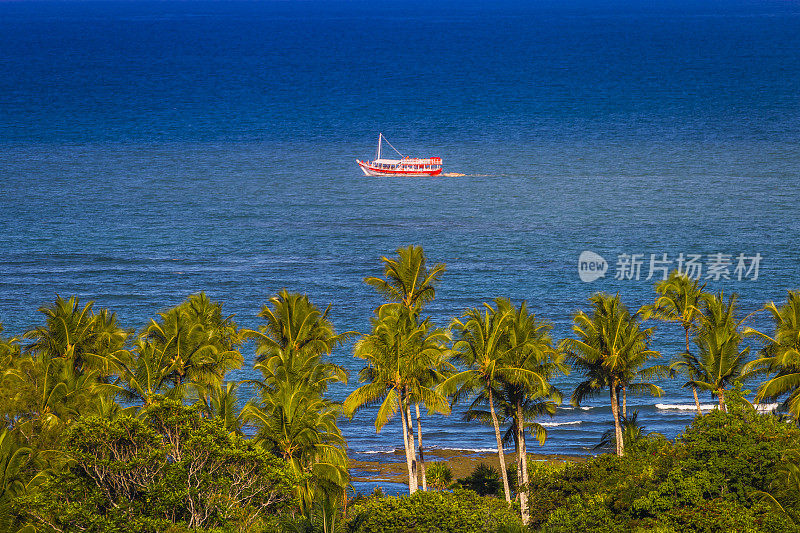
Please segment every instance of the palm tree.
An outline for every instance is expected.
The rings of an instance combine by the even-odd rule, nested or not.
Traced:
[[[329,319],[330,305],[322,312],[310,301],[307,295],[292,293],[282,290],[264,306],[258,316],[265,320],[265,324],[259,327],[259,331],[246,330],[244,334],[247,339],[255,339],[258,345],[256,351],[256,367],[271,379],[281,381],[315,383],[320,395],[325,393],[330,382],[347,382],[346,371],[340,366],[323,361],[323,357],[330,355],[334,348],[351,338],[356,332],[336,333],[333,325]]]
[[[13,495],[19,492],[24,486],[24,473],[23,469],[33,452],[31,448],[21,445],[13,431],[6,428],[0,431],[0,502],[5,503]]]
[[[243,418],[258,429],[255,439],[286,461],[301,482],[296,488],[304,515],[309,517],[315,503],[327,494],[343,492],[349,482],[347,467],[346,443],[337,425],[340,409],[336,403],[317,396],[313,388],[302,383],[280,382],[272,386],[264,387],[259,391],[261,400],[248,402],[243,411]]]
[[[745,370],[775,375],[760,385],[756,397],[757,402],[774,400],[785,394],[789,394],[782,406],[796,418],[800,417],[800,292],[788,291],[786,303],[779,307],[772,301],[765,306],[775,324],[775,332],[772,337],[747,327],[743,334],[756,336],[765,343],[757,358],[746,366]]]
[[[120,391],[116,385],[103,382],[98,370],[77,372],[71,361],[61,358],[33,357],[29,355],[20,358],[2,375],[2,385],[15,392],[9,402],[23,408],[8,422],[34,449],[52,449],[58,446],[58,439],[63,429],[80,416],[115,411],[112,400]]]
[[[355,345],[354,355],[368,363],[359,373],[359,381],[364,384],[349,395],[343,404],[345,413],[351,416],[359,409],[380,403],[375,422],[376,431],[380,431],[396,413],[400,411],[409,479],[409,490],[412,495],[418,489],[416,450],[410,408],[412,404],[423,404],[432,412],[449,413],[449,406],[445,397],[434,388],[448,353],[446,343],[449,339],[443,330],[433,327],[427,319],[420,323],[399,304],[386,304],[376,310],[371,333],[363,336]]]
[[[452,471],[446,462],[438,461],[431,465],[429,472],[434,490],[440,491],[444,491],[451,485],[452,479]]]
[[[528,481],[523,476],[522,471],[523,447],[523,443],[519,437],[521,433],[518,423],[521,402],[522,418],[524,427],[542,446],[546,440],[548,434],[546,428],[538,420],[545,416],[555,416],[557,406],[561,401],[559,392],[553,387],[549,393],[544,394],[540,391],[530,394],[526,393],[520,386],[500,381],[499,388],[491,390],[500,427],[509,424],[508,429],[502,434],[502,441],[503,445],[513,442],[515,451],[517,479],[514,489],[519,493]],[[473,400],[463,417],[465,421],[476,420],[488,425],[493,425],[492,413],[487,409],[488,403],[488,391],[481,391]]]
[[[34,453],[32,449],[21,444],[15,433],[7,428],[0,430],[0,528],[6,531],[12,531],[13,517],[11,510],[15,498],[25,492],[26,481],[29,476],[26,471],[26,467]]]
[[[649,392],[659,396],[663,393],[660,388],[652,384],[635,381],[640,377],[645,377],[650,374],[649,369],[643,370],[639,369],[646,361],[661,356],[658,352],[648,349],[652,333],[652,328],[642,329],[637,315],[632,315],[621,301],[618,295],[613,296],[603,293],[591,296],[592,315],[580,310],[574,317],[573,332],[577,338],[563,340],[561,345],[573,367],[579,369],[586,379],[577,385],[572,397],[572,403],[577,406],[586,398],[596,395],[603,389],[609,390],[612,415],[615,428],[616,452],[618,456],[624,455],[624,444],[621,425],[622,415],[621,397],[630,389],[640,392]]]
[[[92,311],[93,301],[81,307],[77,298],[72,297],[67,300],[57,296],[53,307],[42,307],[38,310],[45,315],[45,324],[25,333],[24,337],[33,340],[27,347],[28,351],[40,357],[61,358],[70,361],[77,373],[98,370],[102,376],[108,376],[117,371],[121,362],[125,360],[127,353],[124,349],[125,343],[131,332],[119,327],[115,314],[102,310],[98,315]]]
[[[427,260],[422,247],[411,245],[397,250],[398,258],[392,258],[382,257],[385,278],[371,277],[365,278],[364,282],[373,287],[389,301],[399,303],[410,311],[418,312],[425,304],[433,300],[435,296],[435,287],[446,268],[445,264],[441,263],[436,264],[429,268],[427,264]]]
[[[20,397],[20,391],[16,388],[16,384],[12,384],[5,378],[8,372],[18,365],[22,356],[19,341],[16,337],[7,338],[0,335],[0,398],[4,398],[0,406],[0,427],[9,427],[13,425],[18,413],[25,411],[26,403],[24,399]],[[3,326],[0,322],[0,334],[3,332]]]
[[[222,388],[213,390],[209,396],[198,399],[203,411],[208,417],[218,419],[222,421],[227,431],[239,434],[243,434],[244,416],[242,412],[238,407],[239,398],[237,392],[240,382],[226,382]]]
[[[125,392],[121,394],[126,400],[131,401],[137,400],[142,402],[143,407],[149,406],[158,394],[168,398],[180,400],[184,397],[186,392],[184,386],[174,387],[173,376],[178,370],[179,361],[168,353],[169,347],[162,343],[151,342],[145,338],[138,338],[135,343],[132,352],[131,364],[125,365],[121,375],[121,379],[125,386]]]
[[[695,342],[698,354],[688,354],[688,362],[695,370],[698,377],[690,382],[694,385],[710,392],[718,397],[719,409],[726,411],[724,392],[733,383],[745,380],[749,376],[745,371],[745,364],[750,347],[740,348],[743,337],[742,324],[749,316],[738,319],[737,294],[732,294],[726,301],[723,292],[712,295],[706,295]]]
[[[409,392],[409,403],[406,408],[412,447],[414,443],[412,428],[410,423],[411,419],[410,404],[413,403],[415,407],[420,472],[423,491],[427,491],[427,478],[424,454],[420,407],[421,403],[426,406],[430,413],[450,414],[450,408],[446,395],[441,394],[436,388],[454,368],[449,361],[452,354],[449,345],[451,340],[448,332],[433,325],[428,318],[417,325],[421,334],[411,336],[413,361],[408,364]]]
[[[568,373],[568,369],[563,363],[563,354],[555,349],[550,334],[552,327],[550,323],[539,320],[529,311],[524,301],[517,310],[508,299],[497,299],[498,311],[507,314],[513,318],[507,322],[508,329],[506,343],[508,348],[503,363],[503,369],[499,376],[507,393],[506,399],[515,406],[514,425],[517,434],[515,440],[517,444],[518,487],[523,523],[527,524],[530,519],[527,498],[528,473],[525,434],[528,419],[534,412],[554,414],[555,404],[561,402],[561,393],[551,385],[550,381],[556,373]],[[542,444],[546,436],[542,426],[538,424],[531,428]],[[528,403],[527,417],[525,407]]]
[[[484,396],[495,431],[498,455],[505,498],[510,504],[511,498],[500,429],[494,402],[495,391],[501,386],[500,378],[503,371],[503,358],[507,350],[506,335],[508,324],[514,318],[507,313],[501,312],[485,302],[483,312],[477,308],[468,309],[460,319],[454,319],[451,328],[456,331],[458,338],[453,347],[456,359],[467,368],[447,378],[439,387],[443,394],[453,395],[453,401],[457,402],[477,392]]]
[[[20,353],[19,339],[15,337],[7,338],[0,335],[0,368],[7,368]],[[0,334],[2,334],[4,330],[2,322],[0,322]]]
[[[401,418],[404,446],[409,477],[409,490],[412,495],[417,490],[416,459],[412,457],[413,441],[409,441],[406,409],[408,392],[404,364],[412,358],[408,355],[409,343],[409,327],[401,322],[409,320],[408,315],[402,312],[399,306],[380,306],[376,311],[377,316],[372,319],[372,333],[363,336],[355,343],[354,356],[366,361],[367,365],[359,371],[359,382],[364,384],[352,392],[343,403],[344,411],[350,418],[359,409],[380,403],[375,420],[376,433],[380,431],[399,410]]]
[[[243,359],[238,349],[242,342],[242,337],[232,316],[223,317],[221,304],[210,300],[204,292],[190,296],[186,301],[159,315],[159,321],[152,320],[141,337],[152,346],[161,362],[160,371],[167,371],[165,378],[173,390],[173,397],[184,398],[190,388],[194,388],[199,396],[207,395],[211,390],[220,388],[226,372],[240,367]]]
[[[702,313],[705,283],[701,285],[698,280],[694,280],[674,269],[666,280],[659,281],[655,286],[655,290],[658,295],[654,304],[645,306],[641,310],[644,319],[653,318],[664,321],[679,323],[684,328],[685,336],[685,350],[681,357],[670,366],[674,369],[678,369],[684,372],[690,380],[698,379],[697,369],[693,365],[689,356],[690,346],[690,331],[696,328],[696,324]],[[691,386],[698,415],[702,414],[696,386],[691,381],[685,384]]]
[[[337,346],[351,336],[352,332],[337,335],[328,317],[330,305],[323,313],[304,295],[283,291],[269,300],[258,315],[266,320],[258,331],[245,331],[245,336],[256,340],[257,344],[255,369],[261,371],[262,379],[246,381],[258,389],[258,400],[251,400],[243,409],[242,418],[258,428],[257,439],[286,459],[302,481],[296,488],[304,515],[309,517],[320,504],[342,495],[350,481],[347,469],[346,445],[336,422],[342,409],[339,404],[326,399],[324,395],[331,383],[348,381],[344,368],[323,360]]]
[[[413,322],[419,325],[422,307],[435,298],[435,288],[445,270],[445,264],[438,263],[429,268],[423,247],[410,245],[406,247],[397,249],[397,258],[382,257],[384,278],[374,277],[365,278],[365,283],[373,287],[391,303],[396,303],[402,306]],[[416,410],[417,428],[423,491],[427,489],[427,483],[420,425],[421,421],[419,401],[413,401]],[[414,435],[409,403],[406,415],[409,434],[413,445]],[[411,462],[416,466],[416,458]]]

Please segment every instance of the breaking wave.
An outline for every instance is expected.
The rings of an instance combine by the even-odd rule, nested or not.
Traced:
[[[663,404],[659,403],[654,405],[657,409],[664,410],[696,411],[696,404]],[[702,411],[709,411],[714,409],[719,406],[716,404],[701,404],[700,406]]]
[[[696,411],[696,404],[655,404],[655,408],[662,410],[673,410],[692,411]],[[762,412],[770,412],[776,410],[780,404],[777,403],[772,403],[768,404],[753,404],[757,411]],[[700,406],[702,411],[709,411],[718,408],[718,404],[701,404]]]
[[[369,450],[357,452],[355,453],[364,454],[390,454],[395,453],[401,450],[402,449],[396,448],[391,448],[393,449],[373,450]]]
[[[767,404],[754,404],[754,407],[760,412],[768,412],[775,411],[779,407],[779,403],[771,403]]]
[[[497,452],[497,448],[472,448],[450,447],[431,447],[431,449],[441,450],[456,451],[462,452],[481,453]]]

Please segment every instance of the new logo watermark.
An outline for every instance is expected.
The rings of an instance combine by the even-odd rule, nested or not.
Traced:
[[[681,253],[672,258],[666,253],[650,253],[618,254],[614,279],[621,280],[666,280],[670,271],[676,270],[692,279],[751,281],[757,281],[763,258],[760,253],[749,255],[742,253],[737,255],[718,252],[711,254],[687,254]],[[582,251],[578,259],[578,275],[583,282],[591,282],[605,276],[609,266],[607,261],[597,253],[590,251]]]
[[[580,279],[584,282],[591,282],[601,277],[604,277],[608,269],[608,264],[604,258],[598,254],[591,251],[584,251],[579,255],[578,266],[578,271]]]

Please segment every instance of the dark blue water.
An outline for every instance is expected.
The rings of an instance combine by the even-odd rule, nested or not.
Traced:
[[[440,324],[496,295],[526,300],[537,314],[552,321],[557,339],[569,334],[570,317],[595,290],[620,291],[631,308],[651,300],[650,254],[731,254],[730,280],[709,280],[709,287],[739,292],[747,313],[800,287],[800,191],[800,6],[789,2],[673,2],[654,5],[619,2],[440,2],[433,6],[420,2],[0,2],[0,317],[9,333],[19,334],[40,321],[35,308],[72,293],[114,310],[132,328],[195,291],[206,290],[246,327],[258,326],[257,313],[268,297],[283,288],[307,293],[321,306],[331,303],[338,330],[366,330],[371,312],[382,301],[361,279],[380,273],[380,256],[411,243],[423,245],[431,259],[449,265],[430,313]],[[463,177],[380,179],[362,177],[353,159],[372,155],[379,130],[406,154],[443,157],[446,171]],[[559,409],[543,452],[580,453],[597,442],[610,417],[602,397],[581,409]],[[656,404],[691,404],[691,393],[667,381],[665,399],[632,398],[647,429],[675,436],[689,420],[691,411],[657,408]],[[453,416],[428,421],[425,439],[433,447],[491,448],[493,433]],[[343,424],[353,455],[396,448],[401,441],[397,421],[376,435],[370,410]],[[587,284],[578,279],[577,257],[585,249],[601,254],[609,262],[608,276]],[[640,280],[614,280],[618,254],[645,254]],[[735,279],[735,255],[762,256],[758,279]],[[668,357],[682,349],[681,330],[662,325],[656,346]],[[354,375],[359,367],[348,345],[334,354]],[[559,380],[568,394],[578,376]],[[356,386],[352,383],[333,392],[340,399]]]

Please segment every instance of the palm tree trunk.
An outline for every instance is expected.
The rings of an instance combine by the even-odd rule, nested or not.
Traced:
[[[615,429],[616,451],[617,456],[622,457],[624,454],[624,446],[621,426],[619,417],[620,413],[616,384],[610,387],[612,414],[614,421]]]
[[[720,388],[717,391],[718,398],[719,402],[719,409],[724,412],[727,412],[726,406],[724,398],[724,390]]]
[[[417,491],[415,471],[415,465],[413,465],[413,460],[409,448],[413,448],[413,441],[411,441],[411,445],[409,446],[408,427],[406,419],[405,401],[401,399],[400,411],[402,424],[404,443],[409,480],[409,493],[412,494]]]
[[[419,450],[419,462],[420,472],[422,480],[422,490],[427,491],[426,471],[424,457],[422,439],[422,435],[421,420],[420,413],[419,404],[415,404],[417,421],[418,444]]]
[[[407,402],[406,407],[406,419],[408,424],[409,444],[410,453],[412,461],[412,473],[414,480],[414,489],[415,493],[419,489],[418,468],[417,457],[411,412],[410,407],[410,402]]]
[[[519,439],[519,435],[516,429],[516,421],[514,421],[514,426],[512,435],[514,441],[516,468],[516,473],[517,477],[516,479],[517,487],[523,486],[523,481],[521,475],[522,470],[521,461],[521,451]],[[519,490],[517,490],[517,494],[515,499],[519,500]]]
[[[697,411],[698,415],[702,415],[701,406],[699,400],[696,386],[692,384],[692,389]],[[689,326],[684,325],[685,333],[685,346],[687,355],[689,351]]]
[[[509,484],[504,455],[504,451],[501,438],[498,419],[493,406],[493,397],[491,388],[487,386],[488,390],[488,401],[491,415],[495,431],[500,467],[500,473],[503,483],[504,493],[506,502],[510,503],[511,501]]]
[[[692,387],[693,393],[698,415],[702,415],[701,405],[700,404],[698,396],[697,389],[695,385],[692,385]]]
[[[685,350],[687,354],[689,351],[689,326],[685,325],[684,327],[685,331]]]
[[[518,473],[518,493],[520,498],[521,516],[523,525],[527,525],[530,519],[528,504],[527,486],[528,482],[524,422],[522,407],[522,403],[517,401],[517,422],[516,427],[518,435],[519,449],[518,455],[519,455],[518,463],[520,470]]]
[[[625,386],[623,386],[622,389],[622,418],[626,420],[627,418],[627,390]]]

